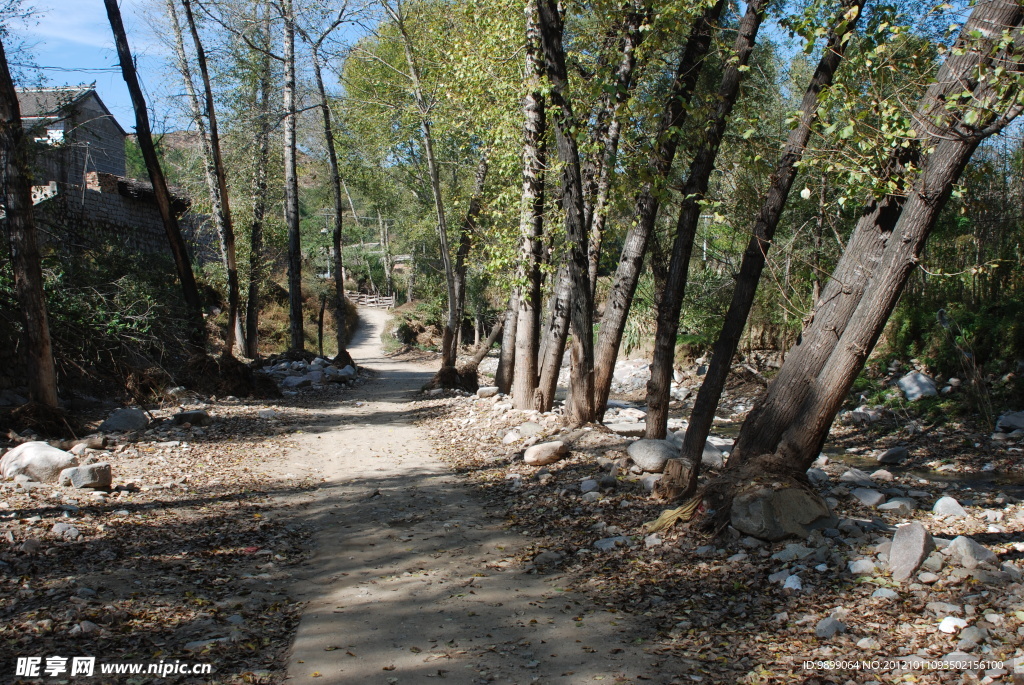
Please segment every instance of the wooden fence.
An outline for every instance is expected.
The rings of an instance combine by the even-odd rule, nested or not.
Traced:
[[[346,297],[357,305],[389,309],[393,308],[395,304],[395,296],[384,296],[346,291]]]

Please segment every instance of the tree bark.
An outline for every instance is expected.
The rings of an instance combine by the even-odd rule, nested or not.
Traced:
[[[133,62],[117,0],[103,0],[114,37],[121,70],[132,100],[135,115],[137,140],[153,187],[156,201],[168,239],[182,289],[187,311],[189,328],[189,344],[195,351],[204,352],[207,337],[200,296],[185,244],[176,217],[172,211],[170,193],[153,143],[145,100]]]
[[[562,266],[555,277],[555,287],[550,298],[551,310],[548,323],[538,385],[535,391],[533,409],[544,412],[550,411],[553,405],[569,331],[569,301],[571,297],[571,284],[567,266]]]
[[[456,360],[452,354],[453,344],[459,324],[457,308],[457,299],[454,268],[449,250],[448,229],[440,183],[440,173],[434,149],[431,123],[429,117],[430,107],[422,88],[419,69],[414,53],[411,39],[406,29],[401,7],[401,0],[396,0],[396,8],[392,8],[387,1],[383,0],[382,4],[385,10],[391,17],[402,36],[404,51],[409,72],[409,78],[420,120],[420,127],[436,214],[442,264],[444,269],[448,303],[448,315],[442,342],[442,368],[450,367],[454,368]]]
[[[724,71],[716,98],[717,105],[712,118],[705,132],[705,140],[692,161],[682,193],[683,200],[679,215],[663,297],[659,305],[655,345],[647,396],[646,438],[665,438],[666,432],[670,385],[672,377],[676,337],[681,307],[686,285],[692,247],[702,208],[701,203],[707,192],[709,182],[731,112],[738,96],[744,69],[754,48],[757,35],[763,16],[766,0],[751,0],[741,21],[731,56]]]
[[[259,337],[258,333],[260,290],[263,277],[263,227],[267,202],[267,169],[269,161],[270,130],[271,64],[269,54],[261,53],[259,79],[254,105],[257,113],[256,150],[252,181],[252,220],[250,226],[249,284],[248,285],[245,337],[246,355],[255,360],[259,355],[258,345]],[[269,42],[269,24],[264,17],[265,38]]]
[[[537,17],[536,0],[527,3],[526,38],[526,60],[525,71],[529,90],[523,101],[524,122],[523,133],[523,177],[520,222],[520,257],[519,276],[524,285],[518,300],[517,323],[515,329],[515,363],[512,393],[514,406],[518,409],[532,409],[538,381],[538,363],[542,286],[541,262],[543,258],[544,196],[544,176],[546,165],[545,130],[545,99],[542,91],[544,72],[540,32]]]
[[[687,118],[691,99],[710,47],[712,35],[725,3],[719,0],[696,19],[676,69],[672,85],[664,106],[648,164],[650,171],[637,196],[632,222],[626,236],[612,286],[606,299],[595,354],[595,401],[597,416],[602,418],[606,406],[620,344],[628,315],[636,289],[648,243],[656,220],[679,141],[679,132]]]
[[[782,367],[744,422],[729,461],[729,467],[734,468],[755,457],[776,452],[785,431],[800,420],[802,407],[813,390],[816,378],[823,370],[855,311],[872,276],[879,271],[884,252],[904,207],[904,199],[899,196],[888,196],[879,200],[869,201],[835,269],[824,287],[820,298],[796,345],[789,351]],[[921,151],[937,144],[943,133],[930,130],[928,120],[944,111],[945,104],[952,96],[977,87],[977,67],[989,64],[993,48],[1005,27],[1015,25],[1019,6],[1011,0],[990,0],[977,5],[963,28],[958,43],[943,64],[933,84],[928,90],[915,116],[923,132],[921,139],[892,158],[884,174],[897,175],[904,165],[917,161]],[[980,40],[969,38],[972,34],[982,36]]]
[[[589,286],[586,227],[584,220],[584,203],[579,151],[574,131],[578,124],[568,97],[568,79],[562,42],[563,26],[557,2],[550,0],[540,0],[538,4],[539,23],[544,51],[546,73],[551,85],[550,98],[554,108],[553,117],[558,153],[562,163],[562,202],[565,215],[567,241],[569,245],[567,264],[571,290],[569,305],[572,336],[571,392],[566,408],[566,418],[570,425],[580,425],[594,421],[593,302]]]
[[[516,351],[518,312],[520,293],[519,288],[513,288],[509,298],[508,307],[506,311],[498,366],[495,375],[495,384],[501,393],[508,394],[512,386],[516,361]]]
[[[233,356],[236,341],[241,341],[239,311],[239,290],[234,237],[227,186],[226,174],[221,153],[218,127],[205,51],[195,22],[190,0],[182,0],[188,30],[192,40],[203,86],[203,101],[201,102],[194,83],[191,69],[174,0],[168,0],[167,7],[175,37],[175,48],[193,119],[200,135],[205,163],[205,175],[211,204],[211,208],[221,245],[221,254],[226,273],[228,292],[228,321],[225,332],[225,341],[222,353],[228,356]]]
[[[821,58],[802,99],[799,120],[790,133],[780,159],[771,177],[758,215],[750,231],[751,237],[745,250],[729,308],[720,331],[706,375],[694,402],[681,454],[693,467],[688,474],[689,482],[683,488],[688,493],[695,489],[703,451],[728,374],[754,300],[766,257],[797,173],[797,166],[809,141],[818,112],[820,93],[830,86],[841,62],[852,32],[860,16],[865,0],[852,0],[844,6],[836,27],[829,35]]]
[[[283,0],[284,38],[284,88],[283,92],[284,110],[284,174],[285,192],[284,215],[288,238],[289,327],[290,337],[289,350],[296,352],[305,351],[302,286],[302,263],[297,166],[297,153],[296,130],[297,121],[296,94],[295,32],[295,18],[292,0]]]
[[[23,356],[31,401],[56,409],[59,405],[55,368],[45,299],[43,278],[32,207],[31,186],[31,170],[18,100],[9,69],[3,43],[0,39],[0,183],[2,207],[6,214],[6,225],[12,262],[15,289],[23,331]]]
[[[467,261],[472,245],[481,208],[484,185],[488,169],[487,153],[481,156],[475,178],[474,188],[463,224],[460,231],[454,268],[455,284],[455,299],[456,319],[458,326],[450,340],[446,334],[445,339],[450,348],[446,353],[453,361],[457,359],[460,337],[457,333],[461,328],[466,302],[467,272]]]

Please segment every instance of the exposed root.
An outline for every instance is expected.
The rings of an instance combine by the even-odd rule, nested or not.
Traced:
[[[446,389],[460,389],[469,392],[474,392],[479,388],[478,375],[475,367],[465,367],[461,370],[451,366],[443,366],[423,388],[425,390],[441,388]]]

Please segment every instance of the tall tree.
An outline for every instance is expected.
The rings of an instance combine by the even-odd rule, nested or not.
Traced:
[[[214,220],[220,238],[222,258],[227,278],[228,292],[228,320],[223,351],[224,355],[232,355],[236,340],[241,341],[241,326],[239,316],[239,290],[235,243],[227,186],[227,175],[221,152],[220,139],[211,83],[205,50],[193,14],[190,0],[182,0],[188,30],[192,40],[203,88],[203,100],[201,104],[193,79],[189,58],[185,46],[175,0],[168,0],[167,7],[172,30],[179,71],[182,75],[194,122],[200,135],[205,163],[205,173]]]
[[[11,255],[16,293],[24,336],[24,362],[32,401],[54,409],[59,405],[56,377],[44,292],[42,271],[32,208],[31,185],[31,171],[17,96],[8,66],[5,49],[0,34],[0,190]]]
[[[283,91],[284,111],[284,175],[285,193],[284,216],[288,234],[289,329],[290,333],[290,350],[303,351],[305,346],[302,287],[302,262],[297,165],[297,150],[296,129],[298,113],[296,99],[296,60],[295,45],[296,21],[293,0],[283,0],[280,8],[284,25],[283,40],[284,86]]]
[[[517,274],[520,288],[515,333],[515,368],[512,391],[514,406],[519,409],[534,409],[534,395],[539,381],[538,362],[542,284],[541,264],[543,257],[544,203],[544,175],[546,163],[545,135],[546,131],[545,100],[543,92],[544,69],[536,0],[528,0],[526,7],[525,78],[527,85],[527,92],[523,99],[523,175],[520,214],[520,262]]]
[[[647,248],[659,211],[679,141],[679,134],[688,117],[692,97],[708,53],[715,28],[725,4],[724,0],[717,0],[711,4],[695,19],[682,54],[679,59],[669,92],[666,96],[649,156],[648,171],[637,195],[633,217],[625,239],[612,285],[606,300],[595,353],[595,403],[598,416],[603,416],[609,393],[617,357],[628,315],[640,276]]]
[[[751,0],[740,22],[736,39],[715,98],[714,112],[704,134],[704,141],[691,162],[682,193],[683,198],[676,229],[668,272],[658,314],[654,353],[651,368],[651,378],[648,384],[646,438],[664,438],[666,433],[668,404],[680,312],[687,279],[692,248],[702,208],[702,204],[729,119],[739,93],[739,88],[761,24],[767,0]]]
[[[564,26],[557,2],[550,0],[538,0],[538,19],[544,54],[545,69],[550,85],[550,99],[554,110],[552,115],[559,158],[562,163],[562,205],[565,216],[566,238],[569,244],[566,261],[571,287],[570,314],[569,318],[572,335],[572,360],[570,372],[571,394],[566,409],[567,420],[572,424],[583,424],[594,420],[593,297],[589,286],[587,243],[580,158],[575,132],[578,125],[569,97],[568,79],[563,41]]]
[[[920,135],[903,154],[894,157],[885,172],[894,175],[900,166],[922,155],[921,171],[904,197],[888,196],[868,203],[797,344],[789,352],[781,369],[745,421],[730,459],[730,469],[779,450],[785,435],[794,467],[816,450],[807,447],[823,443],[838,407],[836,397],[846,397],[845,379],[854,365],[861,364],[882,329],[874,330],[880,319],[883,325],[892,307],[886,298],[897,297],[953,184],[980,140],[979,134],[988,135],[996,131],[985,122],[995,115],[990,112],[979,113],[967,105],[992,94],[978,90],[993,87],[988,74],[999,49],[1008,43],[1007,32],[1020,24],[1024,8],[1015,0],[990,0],[978,2],[914,115]],[[894,289],[888,296],[879,290],[879,283]],[[847,329],[856,318],[859,325],[847,336]],[[811,417],[808,411],[823,411],[823,415]],[[839,382],[834,386],[821,385],[825,382]],[[1003,123],[1011,111],[996,123]]]
[[[767,254],[797,173],[797,164],[802,158],[816,121],[823,91],[829,87],[840,64],[866,0],[850,0],[842,7],[839,19],[827,38],[823,53],[802,99],[796,124],[790,132],[781,156],[771,177],[758,214],[750,231],[751,236],[743,256],[729,308],[724,320],[706,375],[695,400],[684,440],[682,455],[693,467],[690,471],[689,482],[682,487],[689,493],[695,488],[703,451],[732,361],[752,306]]]
[[[152,184],[158,207],[178,273],[189,318],[189,340],[195,351],[205,351],[206,333],[201,301],[191,265],[177,219],[171,207],[170,193],[153,143],[146,104],[132,58],[117,0],[103,0],[114,37],[121,70],[132,100],[135,115],[137,140]]]

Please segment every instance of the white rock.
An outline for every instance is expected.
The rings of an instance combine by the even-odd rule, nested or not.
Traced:
[[[568,447],[563,441],[553,441],[552,442],[540,443],[532,446],[527,449],[524,454],[524,461],[528,464],[538,466],[554,463],[562,459],[568,452]]]
[[[0,460],[0,474],[5,478],[13,478],[19,475],[24,475],[37,482],[56,482],[64,469],[78,465],[78,460],[73,454],[55,448],[44,442],[24,442],[8,452]]]
[[[964,619],[956,617],[948,616],[943,618],[938,627],[939,631],[949,634],[954,634],[968,625]]]

